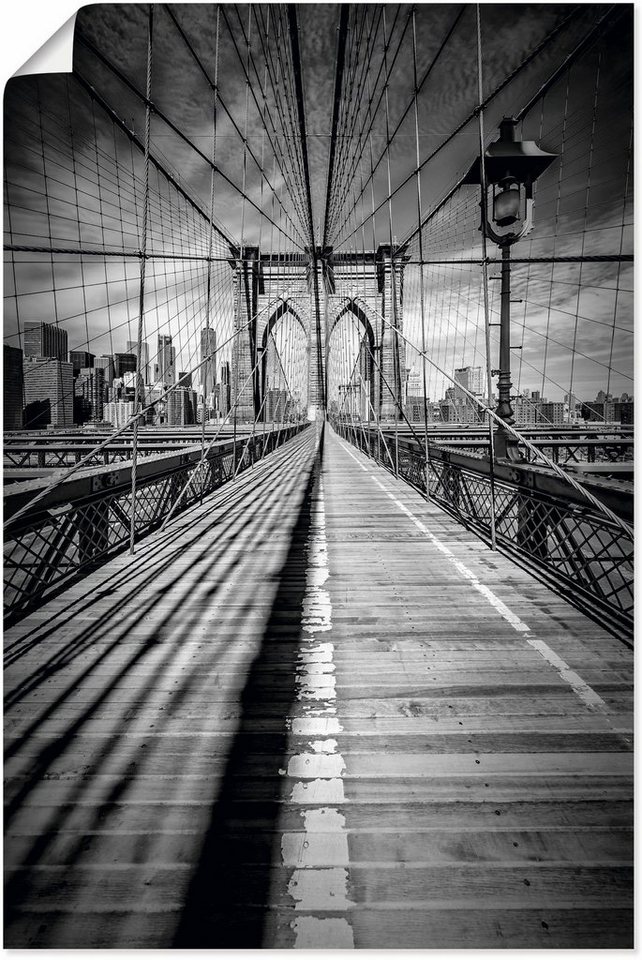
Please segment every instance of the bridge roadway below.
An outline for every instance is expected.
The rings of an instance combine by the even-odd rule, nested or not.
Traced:
[[[322,459],[315,452],[314,426],[139,546],[136,557],[122,556],[97,570],[6,632],[6,846],[5,947],[300,947],[418,948],[631,947],[631,654],[627,647],[405,485],[327,431]]]

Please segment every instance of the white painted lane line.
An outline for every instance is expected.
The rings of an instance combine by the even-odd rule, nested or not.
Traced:
[[[606,707],[605,701],[543,641],[533,637],[527,637],[528,642],[557,670],[561,678],[570,684],[576,694],[588,705],[595,707]]]
[[[339,751],[338,735],[343,731],[336,713],[336,687],[333,643],[317,635],[330,633],[332,629],[332,606],[329,593],[324,587],[329,576],[323,484],[319,479],[318,494],[311,506],[311,527],[307,545],[306,587],[302,607],[302,640],[296,668],[296,702],[304,715],[288,719],[287,724],[293,736],[305,738],[303,750],[289,757],[287,770],[279,771],[293,780],[290,802],[300,806],[302,830],[283,832],[281,840],[282,865],[294,869],[288,885],[288,892],[294,903],[297,917],[291,925],[295,937],[294,948],[309,949],[320,947],[327,949],[354,948],[354,936],[347,916],[335,916],[345,912],[354,905],[348,898],[348,836],[339,806],[345,803],[343,778],[345,762]],[[317,916],[328,911],[334,913],[332,917]]]
[[[543,641],[532,637],[530,627],[516,614],[487,586],[481,582],[473,571],[455,557],[448,547],[429,531],[425,524],[420,520],[396,497],[386,488],[372,472],[366,470],[377,485],[448,560],[458,571],[517,632],[523,635],[525,640],[556,670],[561,679],[567,683],[578,697],[589,709],[602,711],[607,709],[606,702]],[[363,466],[342,443],[342,448],[361,466]]]

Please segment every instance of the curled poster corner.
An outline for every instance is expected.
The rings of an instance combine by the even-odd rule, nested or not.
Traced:
[[[13,77],[38,74],[71,72],[73,65],[73,44],[76,13],[74,14],[14,73]]]

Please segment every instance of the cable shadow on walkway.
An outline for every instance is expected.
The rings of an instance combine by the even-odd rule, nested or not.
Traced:
[[[123,662],[115,665],[116,672],[91,698],[54,739],[46,741],[31,759],[27,777],[17,782],[8,799],[8,818],[23,811],[23,805],[30,792],[41,784],[57,761],[73,743],[113,693],[118,682],[122,682],[147,654],[159,647],[160,657],[146,677],[120,703],[122,718],[99,739],[81,779],[70,781],[71,792],[66,796],[64,808],[55,808],[47,825],[25,852],[24,865],[38,865],[62,828],[66,815],[81,799],[84,792],[115,756],[128,725],[125,716],[131,697],[139,715],[183,648],[182,641],[190,639],[195,616],[201,616],[202,605],[194,596],[194,587],[187,587],[169,608],[165,608],[158,623],[149,625],[147,640],[143,637]],[[225,561],[224,568],[219,568],[215,582],[209,584],[207,575],[202,576],[200,591],[207,596],[208,606],[217,595],[221,578],[227,582],[256,541],[268,543],[276,535],[283,505],[300,490],[300,460],[287,465],[277,486],[275,477],[269,479],[270,500],[265,504],[265,496],[247,504],[243,498],[238,506],[234,540],[231,528],[225,540],[205,547],[194,555],[200,561]],[[87,826],[90,832],[124,795],[145,769],[141,755],[124,758],[112,790],[104,796]],[[191,666],[180,673],[180,682],[172,688],[173,697],[154,724],[157,733],[169,724],[173,712],[187,695],[206,694],[207,677]],[[29,899],[31,877],[28,871],[20,870],[9,882],[6,902],[12,910]],[[49,715],[55,719],[57,710],[79,683],[77,677],[39,717],[38,729]],[[118,634],[110,636],[107,651],[98,655],[101,664],[127,637],[129,625],[124,624]],[[83,838],[79,836],[68,848],[65,865],[71,870],[81,851]],[[244,619],[254,609],[251,603],[230,612],[242,632]],[[207,662],[210,677],[218,659],[232,644],[229,640],[217,653],[209,650]],[[146,750],[145,764],[153,770],[153,750]],[[81,674],[87,682],[95,663]],[[31,737],[18,740],[29,749]],[[192,752],[187,748],[183,759],[186,764]],[[187,596],[192,598],[194,610],[185,601]],[[148,601],[152,607],[157,598],[155,593]],[[177,575],[172,582],[178,586],[181,578]],[[139,619],[146,608],[142,606],[138,610]],[[227,514],[226,521],[232,522],[232,514]],[[248,511],[253,520],[249,525]]]
[[[278,830],[284,784],[282,770],[287,767],[288,732],[286,722],[296,698],[296,669],[301,637],[301,614],[306,587],[307,543],[312,529],[311,503],[320,472],[323,446],[321,441],[317,457],[308,479],[275,596],[259,650],[251,666],[241,699],[242,713],[226,766],[220,791],[212,806],[210,824],[205,836],[198,864],[188,887],[185,905],[172,946],[180,948],[262,948],[269,904],[273,868],[280,860],[280,836]],[[271,734],[265,732],[265,718],[277,718],[281,722]],[[261,743],[265,752],[252,754],[253,745]],[[274,654],[274,646],[278,644],[278,658]]]

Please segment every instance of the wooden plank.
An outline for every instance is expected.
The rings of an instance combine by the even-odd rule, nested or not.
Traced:
[[[356,947],[625,947],[631,945],[631,652],[412,490],[369,462],[367,475],[332,435],[327,439],[320,482],[308,483],[314,462],[311,432],[177,521],[169,533],[149,536],[134,559],[121,556],[6,632],[7,946],[160,948],[182,943],[191,929],[200,946],[295,946],[297,917],[316,924],[347,923]],[[603,699],[591,709],[567,680],[391,501],[388,490],[430,529],[455,558]],[[307,639],[302,627],[313,542],[327,543],[329,628]]]

